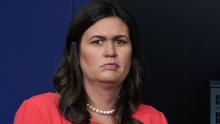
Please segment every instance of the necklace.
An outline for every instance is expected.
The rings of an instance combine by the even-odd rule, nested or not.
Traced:
[[[91,105],[87,103],[87,105],[88,109],[98,114],[103,115],[110,115],[114,113],[115,111],[115,109],[109,110],[103,110],[96,108]]]

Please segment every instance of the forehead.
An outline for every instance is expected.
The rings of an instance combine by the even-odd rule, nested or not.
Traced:
[[[105,18],[99,20],[87,29],[84,34],[85,36],[102,35],[110,36],[113,35],[127,35],[127,37],[129,33],[128,32],[128,28],[126,24],[123,20],[118,17],[114,16]]]

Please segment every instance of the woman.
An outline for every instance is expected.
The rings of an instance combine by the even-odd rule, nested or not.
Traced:
[[[65,49],[61,64],[54,78],[54,84],[59,93],[47,93],[32,97],[24,102],[16,113],[14,124],[99,124],[167,124],[166,120],[163,114],[150,106],[141,104],[141,100],[140,98],[144,80],[143,69],[141,62],[139,48],[139,38],[135,23],[130,14],[125,10],[120,7],[117,3],[108,1],[102,1],[93,1],[82,9],[73,20],[70,26],[67,37]]]

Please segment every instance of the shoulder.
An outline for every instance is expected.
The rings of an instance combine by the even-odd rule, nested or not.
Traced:
[[[56,93],[48,92],[49,93],[45,93],[33,96],[23,102],[21,106],[23,105],[24,106],[27,108],[32,109],[37,109],[41,112],[45,112],[46,110],[46,112],[50,111],[54,111],[54,110],[58,109],[58,104],[59,98],[57,94]]]
[[[55,93],[54,93],[48,92],[50,93],[46,93],[38,95],[31,97],[23,102],[17,111],[15,115],[14,122],[14,124],[18,124],[22,123],[23,124],[27,124],[31,123],[34,124],[38,122],[38,123],[40,122],[42,124],[47,123],[51,120],[52,120],[51,118],[55,119],[58,118],[59,120],[60,116],[60,115],[58,107],[59,96]]]
[[[142,113],[143,115],[143,113],[148,114],[157,114],[159,111],[155,108],[149,105],[142,104],[138,105],[138,106],[136,110],[137,115],[138,113]]]
[[[40,107],[47,106],[52,106],[50,105],[56,106],[58,105],[59,97],[58,99],[58,94],[50,92],[46,93],[45,93],[33,96],[26,100],[24,101],[29,103],[32,104],[33,104]]]
[[[137,119],[145,124],[145,123],[148,124],[167,124],[167,121],[163,113],[159,111],[155,108],[151,106],[148,105],[140,104],[137,108],[133,115],[133,117]]]

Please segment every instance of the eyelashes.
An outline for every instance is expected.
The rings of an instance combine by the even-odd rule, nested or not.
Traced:
[[[122,40],[116,40],[115,42],[119,45],[123,45],[128,43],[128,41]]]
[[[92,40],[92,44],[100,45],[103,44],[104,41],[102,40],[94,40],[93,42]]]
[[[128,44],[129,42],[125,40],[118,39],[113,41],[115,45],[122,46]],[[97,45],[103,45],[106,41],[105,40],[97,39],[98,40],[94,40],[90,43],[92,44]]]

